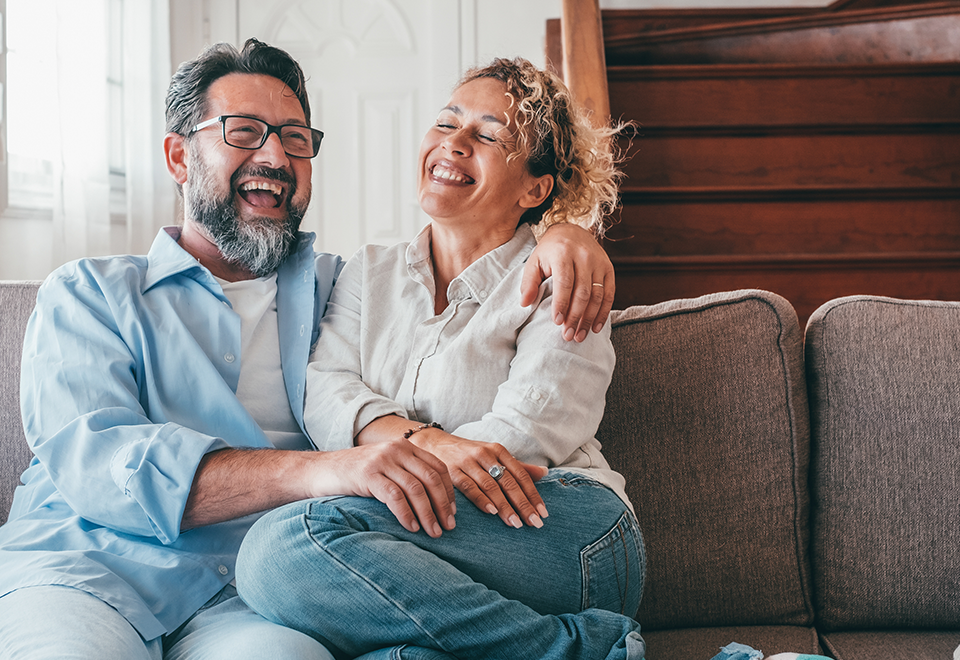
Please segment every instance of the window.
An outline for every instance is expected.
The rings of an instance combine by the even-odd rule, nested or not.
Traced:
[[[83,98],[64,98],[63,72],[57,58],[103,58],[103,48],[78,49],[63,53],[63,40],[58,38],[60,30],[68,29],[74,33],[107,36],[106,62],[90,62],[90,70],[106,71],[107,116],[106,147],[109,168],[111,222],[124,222],[125,208],[124,116],[123,111],[123,0],[107,0],[103,6],[104,11],[74,12],[64,15],[63,0],[0,0],[5,35],[2,89],[4,107],[1,136],[5,153],[0,155],[5,165],[5,198],[0,198],[5,215],[23,217],[52,217],[56,190],[61,174],[63,141],[67,132],[86,130],[81,122],[71,122],[70,104],[85,103]],[[90,149],[96,149],[103,141],[99,137],[91,139]],[[105,130],[99,126],[92,134],[98,137]],[[100,93],[96,87],[90,93]]]

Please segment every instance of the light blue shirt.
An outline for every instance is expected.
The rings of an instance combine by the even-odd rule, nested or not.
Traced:
[[[242,357],[240,320],[213,276],[177,244],[178,228],[161,229],[147,256],[126,256],[79,260],[56,270],[39,289],[37,306],[27,327],[22,363],[21,402],[26,437],[35,455],[15,495],[8,522],[0,530],[0,595],[33,585],[66,585],[88,591],[117,609],[148,640],[176,629],[233,578],[238,545],[257,515],[180,533],[181,518],[197,467],[204,454],[225,447],[270,448],[270,442],[236,397]],[[277,312],[283,378],[290,407],[301,428],[306,364],[317,335],[319,319],[342,264],[338,256],[313,253],[313,234],[301,234],[295,251],[278,269]]]

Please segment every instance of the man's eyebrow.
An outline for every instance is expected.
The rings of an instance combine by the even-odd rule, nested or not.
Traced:
[[[482,115],[481,119],[485,122],[490,123],[490,122],[499,124],[503,126],[507,126],[505,121],[493,115],[486,114],[488,115]],[[452,106],[443,107],[441,111],[448,111],[458,116],[463,116],[463,110],[458,106]]]

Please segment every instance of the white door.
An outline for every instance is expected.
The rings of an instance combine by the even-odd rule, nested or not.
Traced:
[[[461,50],[459,2],[445,0],[239,0],[237,23],[240,40],[253,36],[289,51],[301,64],[308,79],[313,125],[326,133],[322,148],[314,162],[313,199],[303,229],[318,232],[317,249],[349,256],[364,243],[390,244],[410,239],[427,221],[418,208],[416,196],[416,161],[420,138],[446,99],[461,70]]]

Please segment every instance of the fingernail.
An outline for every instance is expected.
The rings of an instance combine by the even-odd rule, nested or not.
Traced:
[[[448,529],[453,529],[455,526],[455,519],[453,515],[452,515],[448,517],[447,524]]]
[[[574,338],[574,334],[575,332],[573,328],[566,328],[563,333],[563,336],[566,341],[569,341]]]
[[[523,526],[521,521],[519,517],[515,515],[511,515],[509,519],[510,524],[514,527],[519,529]]]
[[[485,509],[487,512],[493,515],[497,515],[498,511],[495,506],[491,505],[493,504],[488,504]]]
[[[549,514],[544,504],[540,504],[536,507],[540,515],[540,516],[544,518],[549,517]]]
[[[585,329],[581,329],[577,334],[576,337],[576,341],[579,342],[583,342],[585,339],[587,335],[587,331]]]
[[[604,324],[602,323],[598,323],[594,326],[593,330],[595,333],[599,333],[602,331]]]
[[[450,504],[451,508],[451,512],[454,516],[456,514],[457,510],[456,504],[455,500],[451,500]]]
[[[531,514],[528,520],[530,525],[539,528],[543,528],[543,523],[539,516],[535,514]]]
[[[436,537],[440,537],[442,534],[442,530],[438,523],[432,526],[433,532],[433,536]]]
[[[555,324],[560,325],[562,324],[564,319],[563,314],[559,313],[558,313],[554,319],[555,323]]]

